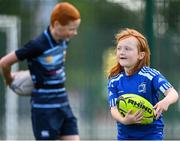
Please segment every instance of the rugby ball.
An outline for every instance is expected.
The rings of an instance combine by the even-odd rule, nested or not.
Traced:
[[[155,117],[155,112],[153,108],[153,105],[147,100],[141,96],[140,96],[136,94],[125,94],[123,95],[122,95],[118,98],[116,102],[117,106],[117,108],[120,114],[124,117],[125,117],[126,113],[130,110],[132,110],[132,114],[138,111],[138,110],[142,110],[144,111],[143,114],[143,119],[141,120],[141,124],[148,124],[152,123]]]
[[[31,77],[30,73],[27,69],[26,71],[22,71],[16,72],[14,74],[14,79],[11,84],[10,87],[10,89],[16,93],[17,95],[24,96],[30,96],[34,87]]]

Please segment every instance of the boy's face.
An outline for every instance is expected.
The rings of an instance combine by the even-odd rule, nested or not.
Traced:
[[[69,24],[65,25],[61,25],[60,23],[56,22],[54,26],[55,36],[60,39],[67,40],[68,40],[74,36],[77,35],[77,31],[81,21],[80,19],[77,20],[69,22]]]

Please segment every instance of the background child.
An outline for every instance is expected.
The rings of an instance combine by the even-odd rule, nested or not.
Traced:
[[[125,29],[116,34],[116,43],[117,41],[116,53],[117,65],[113,67],[110,71],[109,75],[108,90],[108,99],[110,107],[111,115],[117,122],[118,135],[117,136],[118,140],[128,140],[132,139],[141,140],[163,140],[163,131],[164,125],[162,115],[163,112],[168,110],[169,105],[175,103],[178,99],[178,94],[171,84],[167,81],[165,77],[158,71],[149,67],[150,63],[150,53],[147,41],[143,35],[137,31],[133,29]],[[142,111],[137,111],[136,113],[132,114],[130,109],[124,118],[121,116],[116,107],[116,101],[118,97],[122,95],[128,93],[133,93],[141,96],[145,98],[154,106],[156,118],[153,123],[145,125],[140,124],[143,117]],[[161,100],[159,100],[160,93],[162,93],[166,96]]]
[[[10,85],[14,78],[11,72],[11,66],[15,63],[19,61],[27,60],[32,79],[35,87],[33,90],[31,100],[31,112],[33,132],[36,140],[56,140],[60,139],[73,140],[79,140],[79,136],[76,118],[72,112],[69,102],[67,92],[65,88],[65,84],[66,78],[64,64],[66,52],[67,44],[68,40],[77,35],[77,31],[81,21],[80,14],[78,10],[72,4],[65,2],[61,2],[56,5],[53,10],[51,14],[50,21],[50,25],[39,36],[25,44],[24,47],[12,52],[5,56],[0,60],[0,68],[2,68],[2,72],[7,85]]]

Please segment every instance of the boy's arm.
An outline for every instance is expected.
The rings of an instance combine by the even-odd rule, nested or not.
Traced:
[[[2,71],[2,74],[5,80],[5,83],[8,85],[10,85],[13,79],[12,75],[11,74],[11,65],[12,65],[18,61],[18,59],[15,53],[16,52],[11,52],[13,53],[9,53],[9,54],[5,56],[0,59],[0,67]]]

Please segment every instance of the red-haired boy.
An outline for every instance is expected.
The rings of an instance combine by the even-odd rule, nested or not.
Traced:
[[[21,48],[3,57],[0,61],[0,65],[6,84],[10,86],[13,79],[11,72],[11,65],[19,61],[27,60],[29,70],[30,70],[32,80],[35,88],[32,90],[31,105],[32,123],[34,135],[37,140],[55,140],[59,139],[74,140],[79,140],[79,136],[78,132],[77,121],[75,117],[72,112],[71,108],[69,104],[67,93],[64,84],[66,79],[65,75],[64,66],[64,58],[66,53],[67,43],[68,40],[77,34],[77,30],[80,24],[81,20],[79,11],[75,7],[69,3],[65,2],[61,2],[56,5],[51,14],[50,24],[46,30],[40,35],[34,39],[28,42]]]

